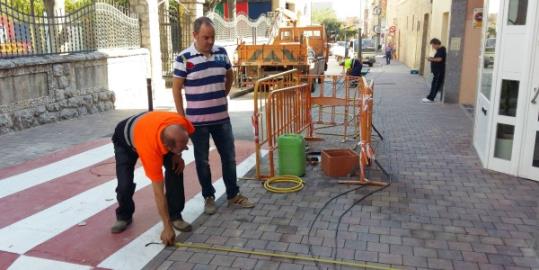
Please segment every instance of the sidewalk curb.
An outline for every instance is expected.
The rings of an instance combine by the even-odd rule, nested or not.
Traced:
[[[234,91],[229,94],[230,98],[235,98],[240,97],[254,91],[254,89],[255,88],[251,87],[250,88],[238,90],[239,91]]]

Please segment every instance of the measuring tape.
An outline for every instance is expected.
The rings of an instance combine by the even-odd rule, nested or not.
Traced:
[[[174,245],[178,248],[189,248],[203,250],[207,250],[245,254],[260,256],[280,258],[296,260],[309,261],[322,263],[339,265],[360,268],[383,270],[398,270],[398,269],[364,263],[353,262],[349,261],[328,259],[324,258],[318,258],[305,256],[301,256],[283,253],[276,253],[260,251],[253,251],[244,249],[224,247],[205,245],[207,244],[189,243],[182,243],[178,242]]]

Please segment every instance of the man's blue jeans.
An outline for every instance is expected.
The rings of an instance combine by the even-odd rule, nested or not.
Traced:
[[[202,189],[202,194],[204,198],[215,197],[215,189],[212,184],[211,177],[211,173],[209,163],[209,137],[212,137],[221,159],[222,173],[228,200],[239,194],[239,188],[237,184],[235,153],[234,138],[230,121],[221,124],[201,126],[196,126],[195,131],[191,136],[194,148],[194,154],[198,179]]]

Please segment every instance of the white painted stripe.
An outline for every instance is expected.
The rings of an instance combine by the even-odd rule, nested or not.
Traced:
[[[160,222],[155,225],[125,246],[110,256],[98,265],[98,267],[120,270],[125,269],[141,269],[165,247],[161,245],[152,245],[145,247],[148,242],[160,242],[160,234],[162,230],[162,223]],[[204,200],[200,191],[196,196],[186,202],[182,216],[187,222],[192,222],[198,218],[203,212],[204,204]],[[256,156],[254,153],[237,166],[237,173],[238,177],[243,177],[256,163]],[[216,199],[225,194],[225,186],[221,177],[219,180],[214,183]],[[261,154],[265,155],[268,151],[265,151]]]
[[[110,143],[81,153],[44,166],[19,174],[9,177],[0,180],[0,198],[1,198],[26,189],[36,185],[44,183],[54,179],[82,169],[102,161],[113,156],[114,152],[112,143]]]
[[[115,188],[117,184],[117,178],[95,187],[59,203],[51,207],[1,229],[0,230],[0,250],[19,254],[23,254],[42,243],[50,239],[64,231],[110,206],[116,203],[115,196]],[[144,174],[143,168],[139,168],[135,170],[135,177],[136,189],[138,190],[152,183]],[[186,165],[194,161],[193,150],[190,149],[182,153]]]
[[[93,267],[89,266],[82,265],[64,262],[53,260],[34,257],[22,255],[14,261],[12,265],[7,269],[12,270],[25,270],[29,269],[52,270],[86,270],[93,269]]]

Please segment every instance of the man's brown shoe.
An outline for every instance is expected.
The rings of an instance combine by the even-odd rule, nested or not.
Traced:
[[[180,219],[173,221],[172,224],[174,228],[182,232],[188,232],[192,231],[192,225],[186,222],[181,219]]]
[[[120,233],[127,229],[128,226],[132,223],[132,219],[128,219],[130,220],[117,220],[113,226],[111,228],[111,233]]]
[[[216,213],[217,209],[216,210],[215,198],[213,197],[207,197],[205,200],[204,213],[208,215],[212,215]]]
[[[240,208],[252,208],[256,205],[255,204],[249,201],[248,198],[240,194],[237,194],[236,196],[231,199],[228,200],[228,206],[234,206]]]

